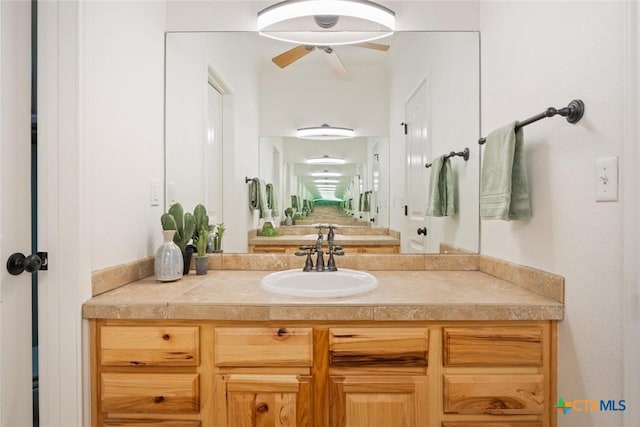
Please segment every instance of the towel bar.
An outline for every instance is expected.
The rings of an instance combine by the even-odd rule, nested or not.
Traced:
[[[581,120],[584,114],[584,105],[583,101],[579,99],[575,99],[570,102],[568,106],[560,109],[558,109],[551,107],[539,114],[522,121],[516,122],[515,131],[527,125],[535,122],[544,118],[552,117],[558,114],[566,118],[567,122],[574,124]],[[480,138],[477,143],[481,145],[486,144],[486,138]]]
[[[463,158],[466,161],[468,161],[470,153],[468,147],[463,150],[464,151],[456,152],[452,151],[448,154],[444,156],[445,159],[458,156]],[[432,163],[428,163],[424,166],[429,169],[432,165]]]

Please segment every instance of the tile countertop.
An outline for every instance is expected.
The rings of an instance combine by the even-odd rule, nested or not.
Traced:
[[[210,270],[206,276],[188,275],[178,282],[163,283],[149,277],[94,297],[83,305],[83,318],[139,319],[237,320],[256,321],[283,320],[346,321],[377,321],[538,320],[562,320],[564,311],[563,303],[534,293],[524,288],[479,271],[370,271],[378,278],[379,286],[366,294],[337,298],[305,298],[274,295],[261,288],[260,281],[269,271]]]
[[[400,245],[400,240],[395,237],[387,235],[347,235],[337,234],[334,240],[334,244],[338,246],[353,246],[374,245],[379,246],[392,245]],[[316,235],[283,235],[281,236],[272,237],[256,236],[252,237],[248,240],[248,244],[256,246],[267,245],[289,245],[294,246],[315,244],[317,237]],[[326,235],[323,241],[323,246],[326,246]]]

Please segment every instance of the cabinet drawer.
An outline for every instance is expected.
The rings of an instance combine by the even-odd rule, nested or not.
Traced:
[[[215,335],[215,365],[220,366],[227,366],[248,367],[261,366],[308,367],[312,365],[313,344],[312,346],[313,334],[311,328],[290,328],[280,327],[268,328],[216,328]]]
[[[329,360],[331,366],[368,366],[388,366],[421,367],[427,366],[428,360],[428,330],[424,328],[331,328],[329,340]]]
[[[444,412],[448,414],[539,414],[543,413],[544,397],[543,375],[444,375]]]
[[[175,326],[103,326],[100,331],[100,359],[103,366],[197,366],[199,362],[199,327]]]
[[[526,327],[514,327],[507,326],[501,327],[444,328],[443,333],[444,362],[445,366],[543,366],[543,332],[541,327],[534,326]]]
[[[102,427],[200,427],[201,425],[200,421],[192,420],[150,420],[128,419],[112,419],[103,421]]]
[[[124,413],[168,413],[172,414],[185,413],[199,413],[199,379],[198,374],[190,374],[102,373],[101,378],[101,407],[103,412]]]
[[[455,421],[453,422],[443,422],[441,427],[543,427],[542,423],[538,421],[509,421],[487,422],[473,422]]]

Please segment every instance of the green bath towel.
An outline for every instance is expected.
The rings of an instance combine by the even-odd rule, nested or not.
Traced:
[[[483,157],[480,190],[480,215],[482,219],[517,220],[525,220],[531,216],[531,207],[528,189],[528,181],[526,171],[522,128],[515,132],[515,126],[517,122],[513,122],[490,133],[486,139],[486,146]]]
[[[434,159],[431,166],[431,173],[429,187],[429,192],[426,215],[436,217],[451,216],[456,213],[455,198],[456,199],[454,178],[450,160],[443,155]]]

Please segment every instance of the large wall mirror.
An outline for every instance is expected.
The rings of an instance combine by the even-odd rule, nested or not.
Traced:
[[[166,52],[166,206],[178,201],[191,210],[198,202],[206,205],[213,222],[234,222],[235,238],[229,244],[228,252],[246,252],[246,235],[260,220],[247,206],[247,186],[241,179],[257,177],[276,188],[279,218],[297,195],[301,211],[303,199],[337,205],[363,226],[396,230],[402,234],[402,252],[442,252],[442,244],[465,251],[479,252],[478,186],[479,172],[479,34],[475,32],[399,32],[372,45],[307,48],[265,38],[253,32],[167,33]],[[438,218],[425,215],[431,172],[424,166],[437,156],[466,148],[470,151],[469,161],[452,157],[457,210],[454,216]],[[296,129],[324,125],[354,129],[354,138],[335,140],[297,138]],[[429,229],[427,237],[416,235],[417,227]],[[367,209],[362,209],[362,194],[367,194]],[[331,158],[340,164],[322,161]]]

